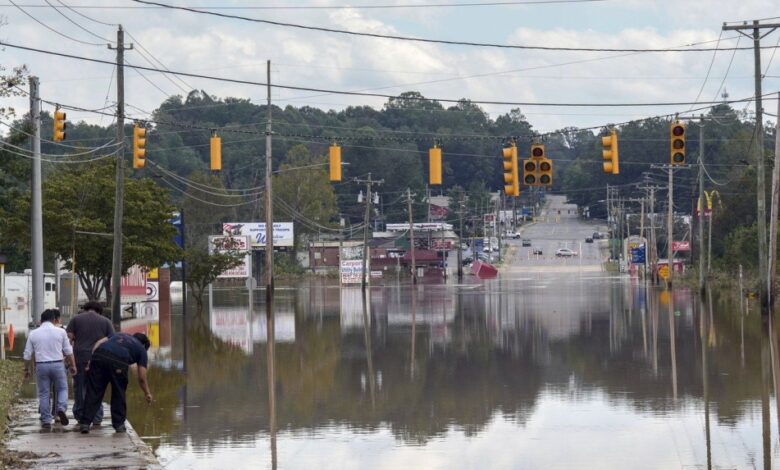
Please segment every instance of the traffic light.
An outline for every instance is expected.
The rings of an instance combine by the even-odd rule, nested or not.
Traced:
[[[503,162],[505,189],[505,194],[509,196],[520,196],[519,181],[519,175],[517,149],[516,144],[512,143],[510,147],[503,148]]]
[[[66,113],[59,110],[59,107],[56,107],[54,112],[53,131],[53,141],[63,141],[66,137],[66,123],[65,121],[66,117]]]
[[[442,154],[441,149],[436,145],[429,149],[429,185],[442,185]]]
[[[136,124],[134,127],[133,136],[133,169],[142,169],[145,165],[145,161],[146,129]]]
[[[545,156],[545,149],[544,145],[540,144],[533,144],[531,147],[531,154],[532,158],[539,159],[544,158]]]
[[[210,169],[214,171],[218,171],[222,169],[221,138],[215,132],[210,139]]]
[[[670,161],[672,165],[680,165],[685,164],[685,125],[679,121],[672,122],[670,129]]]
[[[540,186],[552,186],[553,181],[552,174],[553,169],[552,160],[543,157],[539,163],[539,175],[538,180]]]
[[[618,140],[618,136],[615,129],[611,129],[609,136],[602,137],[602,148],[603,146],[602,155],[604,160],[603,165],[603,172],[610,174],[619,174],[619,161]]]
[[[536,159],[531,158],[524,160],[524,183],[528,186],[535,186],[537,183],[537,164]]]
[[[334,143],[329,146],[329,176],[331,182],[338,182],[342,180],[341,153],[341,147]]]

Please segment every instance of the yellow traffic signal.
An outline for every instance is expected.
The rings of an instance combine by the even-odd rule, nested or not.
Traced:
[[[215,132],[210,139],[210,169],[214,171],[218,171],[222,169],[221,138]]]
[[[134,127],[133,136],[133,169],[142,169],[145,165],[145,161],[146,129],[136,124]]]
[[[537,185],[537,163],[536,159],[524,159],[524,183],[528,186],[533,186]]]
[[[429,185],[442,185],[442,150],[436,145],[429,149]]]
[[[539,163],[539,176],[538,180],[540,186],[552,186],[553,180],[552,175],[553,169],[552,160],[543,157]]]
[[[533,144],[531,147],[531,154],[532,158],[539,159],[544,158],[545,156],[545,149],[544,145],[540,144]]]
[[[338,182],[342,180],[341,152],[341,147],[334,143],[329,146],[329,176],[331,182]]]
[[[66,117],[66,113],[59,110],[59,107],[57,107],[54,112],[53,131],[53,141],[63,141],[66,137],[66,123],[65,121]]]
[[[603,172],[611,174],[619,174],[619,161],[618,140],[618,136],[616,130],[612,129],[609,136],[602,137],[602,155],[604,160],[603,165]]]
[[[670,161],[672,165],[680,165],[685,164],[685,124],[679,121],[672,122],[670,129]]]
[[[505,189],[505,194],[509,196],[520,196],[519,181],[519,175],[517,149],[516,144],[512,143],[510,147],[503,148],[503,162]]]

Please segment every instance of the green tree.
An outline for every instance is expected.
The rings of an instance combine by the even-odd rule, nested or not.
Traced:
[[[184,255],[187,271],[187,283],[196,302],[196,313],[200,315],[203,311],[203,298],[206,288],[217,279],[219,275],[228,270],[238,266],[244,261],[244,254],[238,251],[235,246],[227,245],[222,245],[220,250],[214,250],[210,252],[199,246],[191,246],[185,249]]]
[[[44,248],[64,260],[68,268],[72,270],[75,254],[75,269],[82,287],[90,300],[98,300],[107,289],[111,274],[114,195],[114,163],[109,158],[94,162],[68,165],[51,175],[43,186],[43,204]],[[169,222],[173,208],[169,202],[167,193],[149,179],[139,180],[127,178],[124,183],[125,206],[123,224],[123,250],[122,269],[124,274],[133,265],[153,267],[178,259],[178,249],[172,241],[176,230]],[[11,209],[0,213],[5,222],[0,229],[5,240],[12,240],[21,250],[29,250],[30,231],[29,227],[30,195],[28,190]]]

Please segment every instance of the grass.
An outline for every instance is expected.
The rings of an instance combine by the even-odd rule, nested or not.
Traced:
[[[4,360],[0,362],[0,430],[2,430],[2,435],[0,435],[0,465],[4,465],[7,460],[6,458],[5,439],[7,435],[7,423],[9,416],[11,406],[14,402],[18,394],[22,384],[23,378],[23,363],[19,361]]]

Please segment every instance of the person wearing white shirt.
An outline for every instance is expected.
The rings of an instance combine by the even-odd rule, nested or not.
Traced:
[[[67,378],[63,364],[63,359],[68,367],[68,372],[73,376],[76,371],[75,362],[71,345],[64,329],[56,327],[53,323],[57,313],[55,309],[47,309],[41,315],[41,326],[30,332],[25,347],[23,355],[25,362],[25,378],[29,378],[31,362],[34,356],[36,372],[36,380],[38,392],[40,419],[43,428],[50,428],[53,419],[49,396],[51,385],[54,384],[56,399],[56,413],[63,427],[69,423],[66,415],[68,394]]]

